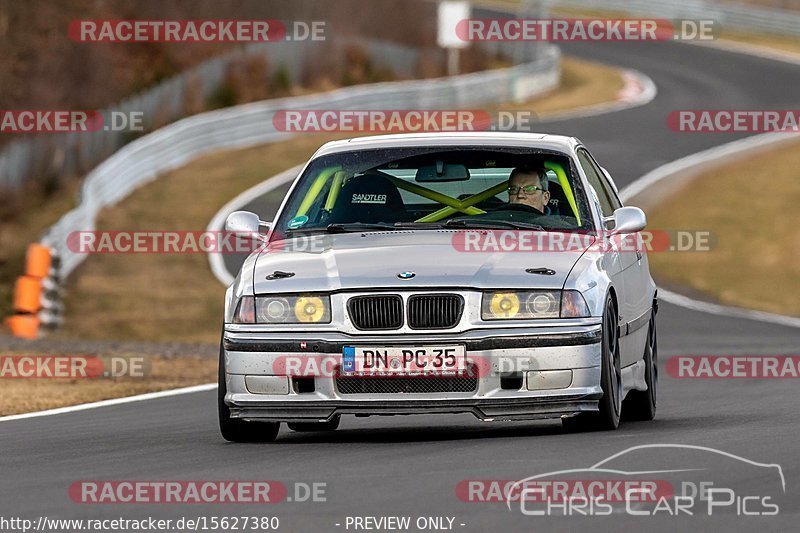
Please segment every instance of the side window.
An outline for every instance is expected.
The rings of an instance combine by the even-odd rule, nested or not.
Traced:
[[[620,204],[607,180],[600,169],[585,149],[581,148],[578,151],[578,158],[590,184],[596,193],[600,204],[602,213],[604,217],[611,216],[616,208],[620,207]]]
[[[623,206],[618,196],[606,175],[588,151],[587,154],[596,171],[600,177],[601,183],[607,194],[613,207],[615,210]]]

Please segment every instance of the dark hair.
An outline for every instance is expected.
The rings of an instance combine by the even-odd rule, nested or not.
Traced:
[[[512,170],[509,176],[509,181],[518,175],[523,174],[529,174],[536,175],[539,179],[541,187],[543,191],[548,191],[549,180],[547,178],[545,169],[539,166],[527,165],[521,165]]]

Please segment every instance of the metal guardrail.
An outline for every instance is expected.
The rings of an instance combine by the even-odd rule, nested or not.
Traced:
[[[65,278],[88,256],[69,250],[67,238],[74,231],[94,231],[96,217],[101,209],[114,205],[137,188],[155,179],[162,173],[180,166],[200,155],[213,150],[240,148],[288,139],[294,135],[275,130],[272,120],[276,111],[290,109],[448,109],[525,99],[557,87],[560,77],[560,51],[553,46],[541,50],[540,59],[512,67],[444,78],[385,83],[357,86],[306,96],[262,101],[195,115],[169,125],[127,144],[88,174],[81,188],[79,206],[66,214],[44,234],[40,242],[58,251],[61,258],[61,275]]]
[[[547,0],[550,6],[559,6],[620,11],[646,16],[670,19],[716,20],[721,26],[742,30],[794,36],[800,35],[800,12],[750,5],[725,3],[714,0],[671,0],[667,2],[660,0]]]

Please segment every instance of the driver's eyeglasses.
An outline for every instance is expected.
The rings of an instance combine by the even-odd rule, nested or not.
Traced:
[[[522,186],[524,187],[512,186],[508,186],[507,190],[508,190],[509,194],[514,195],[519,194],[520,190],[526,194],[532,194],[539,190],[543,191],[544,189],[542,187],[533,185]]]

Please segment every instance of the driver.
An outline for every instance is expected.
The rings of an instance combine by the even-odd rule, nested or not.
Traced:
[[[513,169],[510,174],[508,183],[509,205],[510,209],[518,209],[527,211],[534,210],[544,216],[550,197],[548,190],[548,181],[546,177],[546,172],[542,167],[521,166]]]

